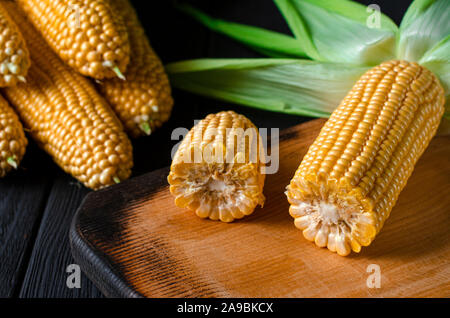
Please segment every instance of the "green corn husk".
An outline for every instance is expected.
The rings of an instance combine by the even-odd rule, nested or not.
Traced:
[[[342,64],[334,64],[306,60],[286,59],[202,59],[175,63],[167,66],[167,70],[172,76],[172,84],[192,92],[240,104],[271,111],[315,117],[328,117],[335,107],[335,101],[343,99],[358,79],[369,68]]]
[[[373,66],[393,57],[395,53],[395,40],[397,32],[397,26],[387,17],[380,13],[380,28],[370,28],[367,24],[368,14],[365,6],[350,1],[320,0],[274,0],[286,18],[291,29],[298,39],[303,39],[309,46],[314,46],[317,52],[313,52],[312,59],[337,63],[347,63],[361,65]],[[296,33],[297,25],[304,25],[306,30],[299,29],[303,32]],[[302,23],[295,23],[296,19],[303,21]]]
[[[274,0],[291,30],[294,37],[258,28],[215,19],[192,7],[184,6],[181,9],[211,29],[231,37],[261,53],[272,58],[254,59],[203,59],[174,63],[167,66],[172,83],[176,87],[199,94],[252,107],[283,113],[319,117],[328,116],[346,95],[360,76],[368,69],[387,60],[400,59],[415,61],[433,71],[440,80],[447,93],[446,109],[440,133],[450,133],[450,0],[415,0],[408,9],[399,28],[386,16],[355,2],[347,0]],[[379,28],[368,24],[371,15],[379,18]]]
[[[447,0],[416,0],[410,7],[401,23],[397,49],[397,58],[413,61],[418,61],[427,54],[427,51],[431,50],[440,42],[450,34],[450,2]],[[450,55],[449,51],[446,56]]]

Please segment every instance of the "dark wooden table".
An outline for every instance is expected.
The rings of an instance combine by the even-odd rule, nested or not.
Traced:
[[[59,169],[46,154],[31,141],[27,153],[20,170],[0,181],[0,297],[25,297],[87,298],[102,297],[101,293],[86,277],[82,276],[81,288],[68,289],[66,282],[69,275],[66,270],[74,261],[71,255],[68,238],[68,231],[73,215],[85,196],[89,191]],[[187,59],[205,57],[258,57],[259,55],[227,38],[210,32],[192,20],[173,9],[170,1],[153,1],[133,0],[145,25],[154,47],[165,63]],[[134,141],[135,166],[134,177],[169,165],[171,149],[178,141],[171,141],[171,131],[178,127],[192,127],[194,119],[201,119],[209,113],[232,109],[249,117],[257,126],[270,128],[275,127],[283,129],[310,119],[266,112],[199,97],[174,89],[175,107],[172,119],[166,126],[149,137]],[[290,33],[288,28],[271,0],[241,0],[211,1],[189,1],[213,15],[238,22],[260,26],[281,32]],[[411,0],[380,0],[374,1],[364,0],[359,2],[366,4],[377,3],[383,12],[399,23]]]

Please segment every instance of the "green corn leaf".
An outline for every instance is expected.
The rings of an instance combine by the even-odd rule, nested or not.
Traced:
[[[212,30],[230,37],[245,44],[259,52],[272,57],[306,57],[306,53],[301,48],[302,45],[300,41],[287,35],[252,26],[235,23],[213,18],[199,10],[191,6],[185,4],[183,5],[178,5],[177,8],[194,18],[201,23]]]
[[[316,6],[318,6],[326,10],[350,19],[361,24],[367,25],[368,19],[373,10],[361,4],[354,1],[344,0],[303,0],[304,2],[308,2]],[[398,29],[397,25],[387,16],[380,12],[380,29],[387,30],[397,33]]]
[[[401,22],[400,29],[404,28],[411,23],[421,14],[433,4],[437,0],[414,0],[412,4],[408,7],[407,11],[404,16]]]
[[[291,64],[304,60],[292,59],[241,59],[237,58],[231,59],[220,59],[207,58],[203,59],[198,59],[176,62],[167,65],[166,68],[169,73],[179,73],[198,72],[215,70],[226,69],[234,70],[247,69],[254,69],[264,67],[282,65]]]
[[[419,62],[419,63],[427,68],[437,75],[441,82],[447,94],[450,94],[450,34],[447,37],[437,44],[436,43],[435,47],[426,52]]]
[[[434,73],[438,77],[446,92],[446,100],[444,118],[441,124],[438,135],[450,135],[450,35],[449,35],[431,49],[426,52],[419,62],[422,65]]]
[[[302,48],[310,58],[319,61],[323,60],[313,42],[312,38],[308,29],[302,17],[296,9],[290,0],[273,0],[283,15],[291,30],[295,37],[303,44]]]
[[[176,87],[195,93],[235,103],[266,110],[284,113],[317,117],[327,117],[334,110],[360,77],[369,68],[343,64],[336,64],[294,59],[201,59],[169,64],[167,68],[172,84]]]
[[[412,61],[419,61],[425,56],[428,50],[434,49],[437,44],[447,37],[450,33],[450,0],[416,0],[407,12],[404,19],[401,24],[399,35],[397,53],[397,58]]]
[[[444,63],[449,63],[450,65],[450,34],[449,34],[439,42],[432,48],[426,52],[422,58],[421,57],[420,63],[426,63],[432,61],[438,61]]]
[[[297,13],[304,25],[299,27],[308,31],[309,39],[305,39],[307,43],[312,39],[313,45],[317,50],[321,60],[337,63],[349,63],[359,65],[375,65],[395,57],[395,42],[397,35],[397,27],[391,20],[380,12],[369,11],[365,6],[352,2],[344,0],[284,0],[283,2],[290,3],[290,8],[286,4],[286,9]],[[298,38],[302,40],[307,36],[299,34]],[[372,16],[380,19],[371,19]],[[274,0],[277,4],[280,0]]]

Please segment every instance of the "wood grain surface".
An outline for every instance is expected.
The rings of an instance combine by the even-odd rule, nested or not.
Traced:
[[[436,137],[417,165],[415,171],[385,226],[371,246],[364,248],[361,253],[343,257],[317,247],[304,239],[300,231],[296,229],[288,212],[288,204],[284,194],[285,188],[309,146],[317,135],[324,121],[316,120],[284,131],[280,139],[280,169],[277,174],[268,176],[264,192],[267,198],[266,207],[257,209],[251,216],[231,224],[227,224],[198,218],[192,212],[176,207],[168,190],[166,178],[169,169],[160,170],[135,179],[116,187],[88,195],[73,224],[71,235],[75,257],[87,274],[107,296],[179,297],[450,297],[450,239],[448,232],[450,225],[450,137]],[[369,289],[366,283],[370,273],[366,271],[370,264],[379,265],[381,270],[381,288]]]
[[[90,191],[78,185],[75,185],[71,177],[59,171],[59,175],[52,187],[43,215],[40,228],[35,239],[35,245],[31,254],[30,262],[24,277],[24,282],[18,297],[27,298],[35,298],[56,297],[60,298],[97,297],[102,297],[101,293],[92,285],[84,275],[81,278],[81,283],[82,289],[73,288],[73,289],[67,287],[66,283],[68,276],[66,270],[69,265],[74,263],[73,258],[67,252],[70,248],[67,238],[70,224],[74,214],[74,210],[66,208],[80,203],[85,196]],[[71,191],[67,193],[67,187],[72,187]]]
[[[37,167],[45,162],[41,156],[37,155],[32,159],[28,154],[25,158],[19,171],[14,172],[5,179],[0,180],[0,298],[17,296],[19,292],[36,234],[39,222],[50,191],[52,175],[39,169],[32,171],[30,169]]]

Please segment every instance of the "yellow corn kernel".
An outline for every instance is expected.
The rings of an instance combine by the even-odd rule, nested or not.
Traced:
[[[4,94],[17,111],[25,126],[30,130],[30,134],[43,149],[47,151],[64,171],[71,174],[86,186],[93,189],[99,189],[127,179],[131,175],[132,159],[132,146],[120,122],[104,99],[98,94],[91,82],[68,67],[56,56],[14,3],[8,2],[7,7],[10,14],[18,24],[28,44],[31,56],[32,64],[27,77],[27,83],[22,83],[17,86],[3,89]]]
[[[116,11],[121,13],[128,30],[131,50],[130,63],[125,74],[126,82],[117,78],[104,81],[98,85],[99,89],[105,97],[121,120],[130,136],[135,137],[151,134],[154,130],[158,128],[170,118],[173,104],[170,85],[162,63],[152,48],[143,28],[134,9],[128,0],[116,0],[112,2],[115,6]]]
[[[263,190],[265,178],[264,171],[262,144],[258,129],[245,117],[230,111],[209,115],[201,121],[186,135],[174,157],[168,179],[170,186],[170,191],[175,198],[175,203],[178,207],[187,208],[195,212],[199,217],[230,222],[248,215],[252,214],[257,205],[263,205],[265,199],[263,194]]]
[[[382,228],[414,168],[416,163],[435,134],[444,111],[444,90],[436,77],[428,70],[415,63],[400,61],[389,61],[369,70],[356,84],[322,129],[320,134],[309,150],[288,187],[287,196],[290,203],[290,213],[295,219],[295,225],[302,230],[305,238],[340,255],[348,255],[351,251],[359,252],[362,246],[368,246]]]
[[[109,0],[17,0],[16,2],[26,13],[34,25],[40,32],[54,51],[58,53],[62,60],[83,75],[100,80],[105,78],[122,77],[129,62],[130,50],[126,28],[120,14],[114,11]]]
[[[24,39],[17,26],[11,18],[2,3],[0,3],[0,87],[13,86],[20,82],[26,81],[24,80],[30,65],[29,53]]]
[[[7,173],[13,169],[17,169],[25,153],[28,141],[26,139],[22,125],[18,117],[5,99],[0,95],[0,178],[5,177]]]

